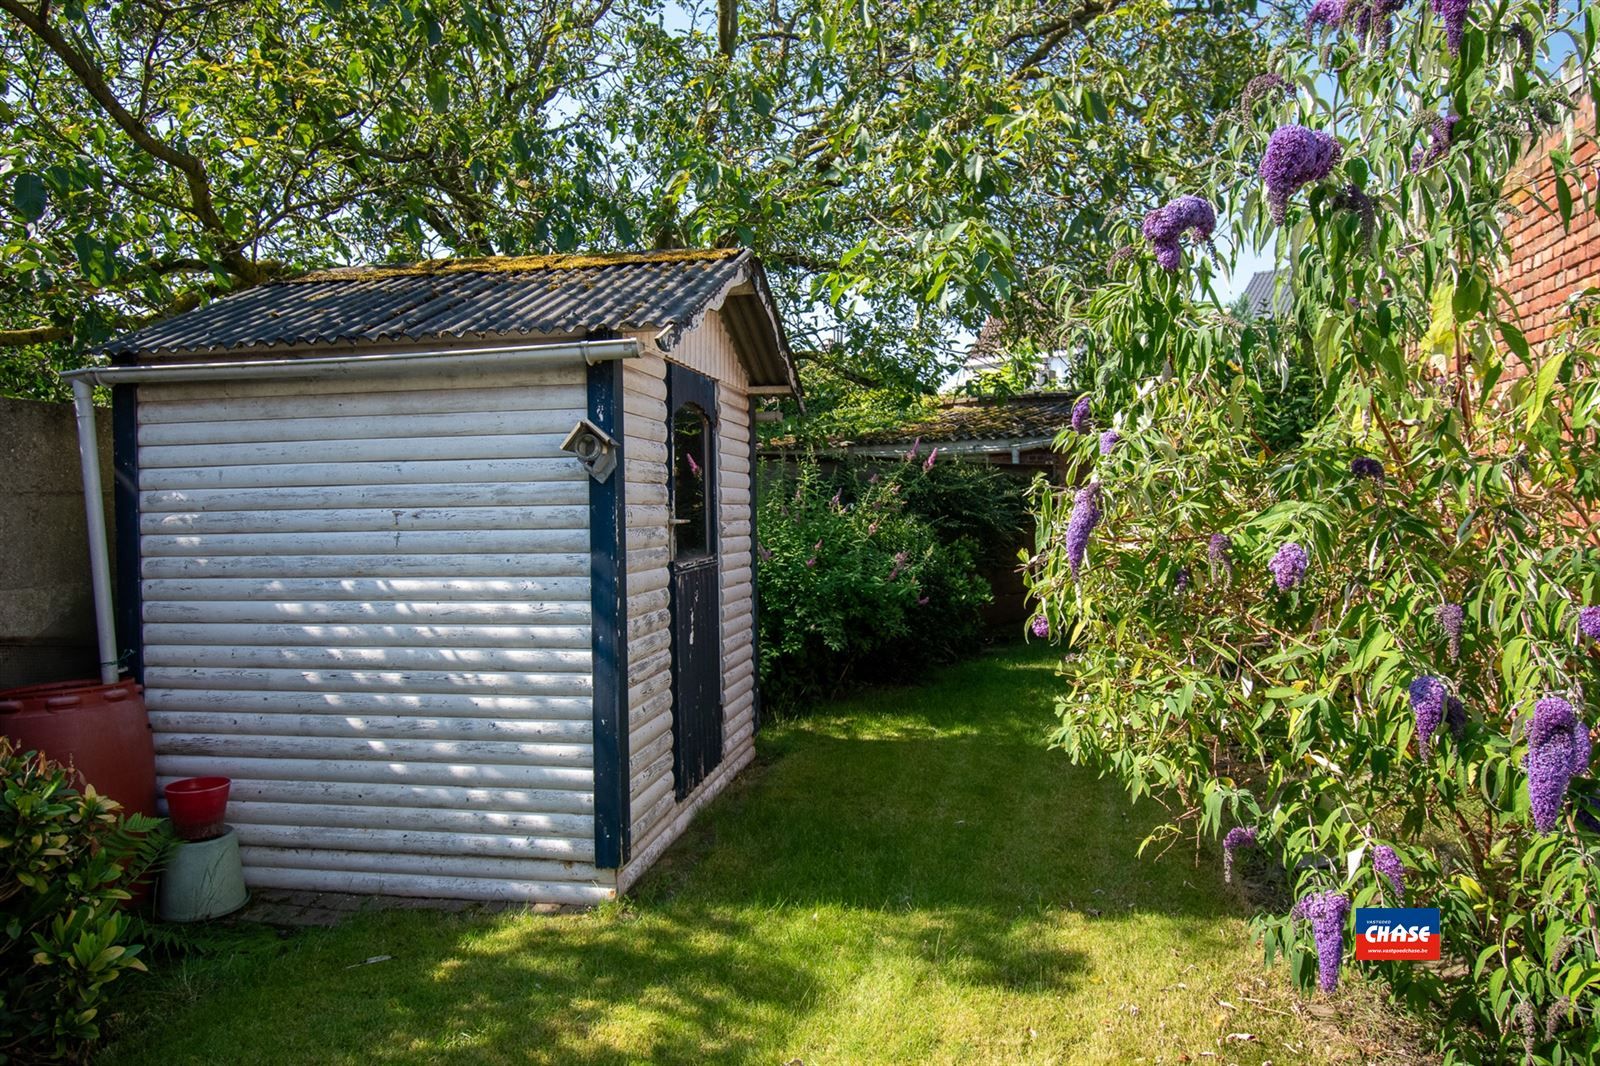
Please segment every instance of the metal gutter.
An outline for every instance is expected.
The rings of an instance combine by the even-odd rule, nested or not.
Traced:
[[[397,352],[367,355],[237,360],[197,363],[173,363],[118,367],[86,367],[62,373],[62,378],[75,384],[81,380],[97,385],[192,381],[257,379],[281,377],[315,379],[354,377],[367,373],[392,373],[444,368],[461,369],[500,369],[580,358],[591,365],[602,361],[637,357],[641,347],[636,339],[624,339],[478,349],[442,349]]]

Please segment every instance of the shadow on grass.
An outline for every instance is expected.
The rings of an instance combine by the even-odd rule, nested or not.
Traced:
[[[192,985],[167,977],[124,1022],[110,1061],[688,1062],[769,1059],[823,1017],[850,1013],[851,997],[879,997],[859,1011],[880,1019],[902,1001],[913,1016],[931,988],[981,1000],[983,1019],[1015,1012],[1005,1004],[1072,997],[1095,962],[1076,946],[1086,924],[1106,923],[1105,938],[1148,937],[1158,968],[1190,942],[1202,953],[1224,950],[1215,877],[1180,858],[1139,862],[1135,850],[1152,822],[1152,810],[1132,807],[1116,787],[1072,767],[1043,744],[1052,722],[1053,657],[1038,648],[1011,648],[941,672],[926,687],[874,691],[764,733],[762,760],[708,810],[623,905],[575,917],[447,916],[423,912],[374,913],[333,931],[299,934],[273,959],[247,965],[219,960],[198,964]],[[352,965],[384,953],[392,960]]]

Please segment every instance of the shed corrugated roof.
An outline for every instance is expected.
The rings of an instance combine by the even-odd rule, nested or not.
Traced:
[[[655,331],[660,345],[668,350],[710,310],[722,310],[732,337],[748,363],[754,385],[795,385],[788,346],[758,262],[747,250],[733,249],[594,255],[563,255],[427,261],[413,264],[319,270],[297,278],[260,285],[114,339],[103,349],[119,363],[161,362],[174,359],[256,354],[273,349],[314,349],[443,340],[511,340],[540,335],[581,335],[599,331]]]

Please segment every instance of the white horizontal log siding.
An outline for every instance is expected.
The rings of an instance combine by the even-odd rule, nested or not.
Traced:
[[[630,833],[633,856],[654,837],[673,807],[673,753],[668,572],[667,452],[665,363],[657,351],[647,348],[640,358],[626,362],[623,369],[627,523],[627,600]]]
[[[752,578],[750,431],[748,377],[731,338],[717,312],[709,312],[699,327],[685,335],[666,357],[717,380],[719,527],[724,734],[723,761],[682,803],[676,802],[673,787],[667,552],[667,504],[666,365],[660,354],[648,346],[642,358],[625,363],[629,586],[630,692],[632,830],[631,859],[618,876],[618,891],[625,891],[687,827],[696,812],[754,757],[754,625]]]
[[[141,386],[138,423],[145,680],[161,779],[220,773],[234,779],[229,818],[240,834],[249,885],[267,887],[544,902],[593,902],[614,894],[615,874],[594,869],[588,479],[560,441],[586,410],[585,368],[574,365],[488,379],[451,374],[375,380],[360,387],[298,380]]]

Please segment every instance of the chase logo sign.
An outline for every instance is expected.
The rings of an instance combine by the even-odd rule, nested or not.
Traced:
[[[1356,937],[1356,959],[1361,960],[1404,960],[1411,961],[1438,960],[1440,956],[1440,913],[1438,909],[1410,908],[1358,908],[1355,913]]]

